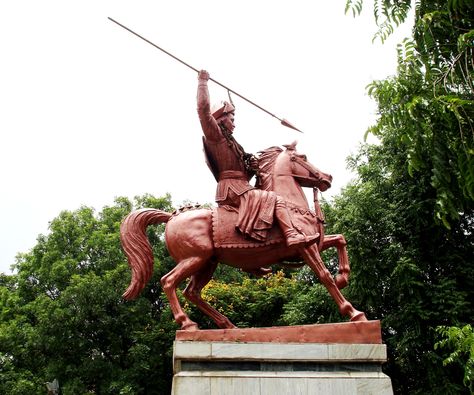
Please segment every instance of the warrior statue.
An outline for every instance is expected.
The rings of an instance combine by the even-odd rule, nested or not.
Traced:
[[[257,189],[248,182],[254,176],[257,169],[257,159],[251,154],[246,153],[240,144],[238,144],[233,135],[235,107],[232,103],[223,102],[211,111],[208,87],[209,73],[202,69],[198,74],[197,109],[204,136],[203,141],[207,162],[218,183],[215,199],[219,206],[232,210],[238,210],[238,220],[236,227],[242,234],[258,241],[264,241],[268,230],[272,228],[274,216],[283,233],[288,247],[310,245],[318,239],[319,234],[307,235],[298,232],[292,224],[290,214],[283,199],[274,192]]]
[[[201,70],[198,74],[197,104],[198,113],[204,136],[203,141],[208,164],[217,181],[216,208],[196,207],[180,209],[173,213],[151,208],[146,208],[134,211],[125,218],[121,226],[121,241],[132,271],[132,281],[123,296],[128,300],[138,296],[152,276],[154,260],[146,229],[150,224],[165,224],[165,238],[167,250],[176,263],[175,267],[161,278],[161,285],[168,298],[173,315],[182,330],[192,331],[198,329],[197,323],[192,321],[183,309],[176,293],[178,286],[188,278],[188,284],[182,295],[211,318],[219,328],[231,329],[236,327],[230,320],[202,297],[202,289],[209,283],[218,264],[225,264],[258,275],[267,273],[272,265],[282,263],[305,263],[313,270],[334,300],[341,314],[353,321],[366,321],[365,313],[355,309],[339,290],[348,284],[350,270],[344,235],[324,235],[324,220],[317,197],[318,192],[327,190],[331,185],[332,177],[311,164],[304,155],[297,152],[295,143],[279,147],[271,147],[259,153],[258,158],[246,153],[233,137],[235,108],[232,103],[224,103],[211,112],[208,88],[209,73]],[[326,267],[319,253],[331,247],[337,248],[339,265],[338,274],[334,277]],[[309,207],[303,188],[313,188],[315,211]],[[259,189],[248,183],[257,171]]]
[[[152,249],[145,230],[151,224],[165,224],[165,236],[166,248],[177,265],[160,279],[161,284],[170,304],[171,312],[182,330],[191,331],[199,329],[197,323],[192,321],[183,309],[176,293],[178,286],[187,279],[190,279],[182,295],[213,320],[219,328],[227,329],[236,328],[231,321],[202,297],[202,290],[211,280],[219,262],[251,273],[262,274],[274,264],[289,262],[303,262],[311,268],[328,291],[342,315],[353,321],[367,321],[365,314],[355,308],[344,296],[340,290],[348,284],[350,270],[344,235],[324,235],[324,219],[318,201],[318,192],[328,190],[333,178],[310,163],[306,156],[296,151],[296,142],[285,146],[285,150],[279,147],[271,147],[259,153],[258,159],[246,153],[233,137],[235,108],[232,103],[224,103],[211,112],[208,85],[210,78],[208,72],[198,70],[110,18],[114,22],[141,38],[198,73],[197,108],[204,136],[203,141],[208,164],[218,183],[216,195],[217,208],[194,207],[181,209],[173,213],[151,208],[144,208],[131,212],[121,224],[121,242],[132,272],[131,281],[123,296],[127,299],[136,298],[153,275],[154,261]],[[337,249],[339,265],[338,274],[334,277],[326,267],[319,253],[333,246]],[[310,208],[302,187],[313,188],[315,211]],[[249,179],[258,171],[258,189],[249,184]],[[279,119],[283,125],[298,130],[286,120],[279,118],[258,106],[262,110]],[[239,96],[255,106],[252,102],[211,78],[214,82]],[[278,225],[271,227],[275,217]]]

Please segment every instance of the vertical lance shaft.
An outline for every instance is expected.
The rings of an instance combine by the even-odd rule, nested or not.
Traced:
[[[208,78],[213,82],[220,86],[256,107],[261,110],[275,118],[279,120],[281,124],[297,131],[303,133],[302,131],[297,128],[285,119],[280,118],[249,99],[240,94],[232,89],[226,86],[213,78]],[[198,73],[199,71],[198,69],[185,62],[179,58],[147,39],[129,28],[110,17],[108,17],[109,20],[143,40],[161,51],[194,71]]]

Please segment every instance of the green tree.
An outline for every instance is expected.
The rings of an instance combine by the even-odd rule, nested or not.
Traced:
[[[374,1],[374,15],[379,29],[375,36],[383,40],[393,31],[394,27],[405,20],[413,3],[415,15],[412,38],[407,38],[399,47],[399,63],[397,75],[382,81],[375,81],[369,87],[369,94],[376,99],[379,105],[379,120],[368,132],[381,137],[392,129],[398,129],[397,139],[400,146],[404,146],[407,156],[407,165],[411,176],[416,177],[416,172],[430,172],[431,183],[436,193],[436,205],[434,214],[446,227],[469,207],[474,199],[474,62],[474,2],[463,0],[424,0],[413,2],[409,0],[393,1]],[[361,12],[363,0],[349,0],[346,4],[346,10],[350,9],[356,14]]]
[[[382,319],[383,337],[389,348],[389,361],[387,369],[397,391],[403,393],[443,393],[460,393],[462,389],[462,374],[456,366],[442,367],[442,357],[433,350],[437,337],[434,329],[440,325],[455,325],[472,320],[474,295],[472,284],[474,280],[472,259],[474,248],[472,239],[473,207],[461,214],[456,221],[452,221],[450,230],[434,221],[433,214],[436,208],[436,192],[431,183],[430,172],[418,172],[415,180],[408,171],[406,150],[398,141],[395,128],[391,134],[385,134],[380,145],[367,146],[350,162],[358,174],[358,179],[348,186],[332,205],[325,207],[329,233],[344,233],[347,240],[352,269],[351,282],[347,291],[349,300],[366,312],[370,319]]]
[[[413,36],[399,45],[397,74],[382,81],[375,81],[367,87],[369,94],[377,101],[379,116],[376,124],[367,131],[380,139],[380,146],[364,148],[350,163],[358,172],[359,179],[347,188],[337,201],[332,214],[339,231],[348,232],[354,271],[354,286],[350,292],[373,310],[374,316],[383,319],[384,331],[392,357],[389,368],[398,388],[405,392],[440,392],[457,393],[462,390],[462,372],[452,363],[443,368],[441,351],[433,352],[437,326],[461,328],[464,324],[472,322],[472,271],[473,267],[474,143],[474,7],[473,1],[449,0],[391,1],[374,1],[373,11],[379,29],[374,38],[384,40],[407,18],[412,7],[414,12]],[[363,0],[347,0],[345,9],[356,15],[361,12]]]
[[[437,343],[435,344],[435,348],[448,348],[453,350],[443,362],[446,365],[455,363],[459,363],[464,368],[464,376],[463,383],[473,394],[474,390],[474,333],[472,325],[468,324],[461,328],[455,327],[438,327],[437,332],[441,335],[442,339]]]
[[[125,302],[121,296],[130,278],[130,272],[120,246],[119,233],[120,222],[132,209],[132,203],[124,198],[118,198],[113,206],[105,208],[97,215],[92,208],[82,207],[74,212],[64,211],[50,223],[50,234],[39,236],[36,245],[29,253],[21,254],[16,265],[17,275],[1,277],[0,286],[0,394],[36,394],[45,392],[45,382],[58,379],[63,394],[75,395],[89,393],[112,394],[165,394],[170,392],[171,378],[171,346],[176,328],[160,288],[156,287],[158,280],[173,264],[167,254],[161,236],[163,229],[158,227],[149,230],[149,236],[153,243],[157,269],[150,285],[137,301]],[[171,210],[170,197],[157,198],[147,195],[135,199],[135,205]]]
[[[230,282],[226,281],[227,276],[223,278],[218,274],[203,290],[203,298],[232,321],[237,327],[260,327],[309,324],[340,321],[341,317],[334,302],[325,288],[319,284],[311,284],[306,281],[302,281],[299,275],[295,273],[285,273],[282,269],[261,278],[253,278],[233,268],[229,270],[237,272],[242,276],[240,280]],[[195,307],[184,301],[184,305],[191,313],[192,319],[199,323],[202,328],[215,328],[215,324]],[[309,276],[313,281],[313,276]]]

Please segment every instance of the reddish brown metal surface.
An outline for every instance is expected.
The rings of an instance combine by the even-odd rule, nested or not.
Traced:
[[[201,70],[199,77],[197,100],[199,117],[204,137],[204,144],[209,166],[217,180],[216,201],[219,207],[214,210],[194,207],[184,209],[172,215],[156,209],[143,209],[133,212],[124,219],[121,228],[122,245],[132,271],[132,282],[123,297],[131,299],[139,294],[152,275],[154,258],[146,234],[146,229],[149,224],[166,223],[165,238],[168,251],[177,264],[174,269],[161,278],[161,285],[169,300],[173,315],[182,330],[193,331],[199,329],[182,308],[176,294],[178,285],[189,278],[189,282],[183,294],[186,298],[214,321],[220,329],[231,329],[236,328],[229,319],[206,302],[201,296],[202,289],[210,281],[218,263],[227,264],[258,275],[266,273],[271,265],[281,262],[304,262],[313,270],[334,300],[341,314],[349,318],[353,323],[367,321],[364,313],[356,310],[339,290],[348,284],[350,270],[345,241],[343,235],[323,235],[323,216],[316,198],[316,211],[311,210],[302,188],[307,187],[323,191],[331,187],[332,177],[312,165],[303,154],[296,151],[296,142],[283,147],[271,147],[260,152],[257,156],[246,153],[233,137],[235,108],[228,103],[211,112],[207,83],[209,76],[207,72]],[[336,278],[331,275],[321,258],[320,252],[332,246],[338,249],[339,269]],[[301,327],[302,333],[307,336],[320,329]],[[371,326],[352,326],[347,327],[370,331]],[[255,173],[258,177],[256,185],[252,185],[248,182]],[[271,329],[277,334],[287,329]],[[347,337],[340,335],[342,343]]]
[[[382,344],[380,321],[366,321],[364,322],[354,322],[295,326],[233,329],[219,329],[188,331],[184,331],[180,330],[176,332],[176,340],[187,341],[205,341],[228,342],[259,342],[282,343],[334,343],[357,344]]]

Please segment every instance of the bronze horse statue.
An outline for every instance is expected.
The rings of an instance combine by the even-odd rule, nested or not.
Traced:
[[[121,242],[132,271],[131,283],[123,296],[128,300],[138,296],[152,275],[154,261],[150,244],[145,232],[148,225],[166,223],[165,238],[167,249],[177,265],[161,279],[161,285],[169,300],[173,315],[182,330],[198,330],[197,326],[182,309],[176,294],[176,289],[183,280],[190,279],[183,295],[216,323],[219,328],[236,328],[230,320],[201,298],[201,290],[210,281],[218,263],[223,263],[252,273],[278,263],[304,261],[317,275],[336,303],[341,314],[349,317],[351,321],[366,321],[365,313],[356,310],[339,290],[347,285],[350,272],[345,240],[342,235],[324,235],[323,218],[317,199],[315,199],[315,212],[311,211],[302,187],[314,188],[316,197],[318,190],[324,191],[331,186],[332,176],[322,172],[307,161],[306,156],[297,153],[294,143],[285,148],[273,147],[261,152],[258,159],[259,165],[258,179],[260,188],[274,191],[286,201],[296,228],[306,234],[320,234],[319,238],[314,244],[304,247],[287,247],[280,231],[274,226],[267,242],[246,242],[228,219],[219,226],[218,217],[233,215],[224,208],[200,208],[170,213],[155,209],[141,209],[128,214],[121,226]],[[335,280],[321,259],[320,252],[330,247],[337,247],[339,263],[338,275]],[[234,244],[218,243],[216,239],[225,240],[230,238],[237,240]]]

